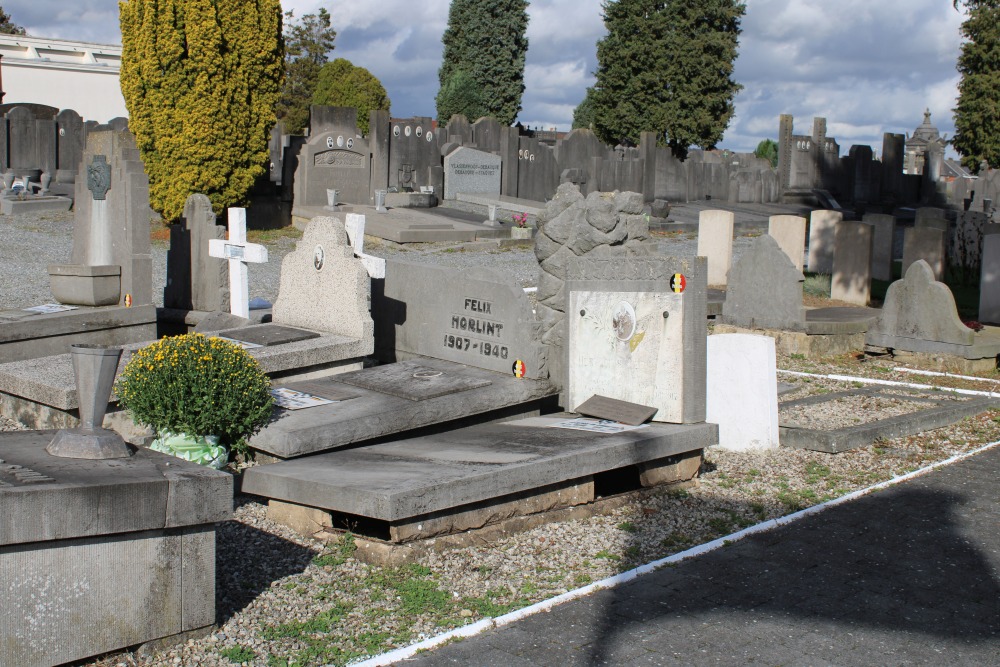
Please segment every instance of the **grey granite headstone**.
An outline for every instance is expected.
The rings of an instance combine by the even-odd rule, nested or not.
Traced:
[[[892,280],[892,267],[894,248],[895,228],[896,224],[895,219],[892,215],[884,214],[874,214],[870,213],[863,216],[863,221],[874,226],[874,235],[872,251],[872,278],[878,280],[887,282]]]
[[[705,257],[625,257],[621,258],[579,258],[569,262],[566,285],[568,329],[566,407],[572,410],[595,394],[655,407],[659,410],[653,420],[677,423],[693,423],[705,420],[706,363],[707,269]]]
[[[458,193],[471,194],[482,194],[499,198],[501,185],[501,158],[497,155],[465,147],[458,148],[444,156],[445,191],[444,189],[444,199],[454,199]]]
[[[518,361],[524,378],[547,378],[547,359],[545,349],[539,339],[540,324],[533,313],[531,304],[522,287],[509,278],[486,268],[460,272],[454,269],[391,260],[386,262],[386,277],[376,289],[372,310],[376,323],[376,345],[379,356],[385,361],[394,361],[399,356],[418,355],[451,361],[504,373],[512,373]]]
[[[282,263],[279,293],[273,307],[273,323],[337,334],[362,341],[369,353],[373,344],[373,323],[369,312],[371,290],[368,272],[355,256],[342,221],[331,217],[316,217],[309,223],[302,239],[297,242],[296,250],[285,256]]]
[[[209,239],[226,239],[226,226],[216,224],[216,217],[210,199],[201,193],[188,196],[180,224],[171,227],[171,244],[167,260],[167,280],[164,291],[164,307],[211,312],[229,310],[228,270],[226,260],[209,256]]]
[[[983,226],[983,241],[981,263],[980,288],[980,296],[978,318],[981,323],[1000,324],[1000,224],[989,224]]]
[[[55,176],[56,181],[69,183],[74,181],[82,159],[85,135],[82,117],[73,110],[67,109],[62,111],[56,116],[57,134],[57,172]]]
[[[447,137],[442,137],[443,128],[436,128],[430,117],[415,117],[404,119],[394,119],[391,124],[390,149],[388,172],[388,185],[397,187],[399,192],[418,191],[422,185],[436,185],[432,181],[432,168],[441,166],[441,146],[447,142]]]
[[[802,331],[805,327],[805,311],[802,299],[804,277],[771,236],[763,234],[753,242],[731,269],[729,285],[720,320],[724,323],[742,327]]]
[[[901,270],[904,276],[911,265],[918,260],[923,260],[928,264],[937,280],[943,279],[946,261],[946,230],[930,226],[907,228],[904,233],[903,256]]]
[[[8,136],[9,166],[15,173],[19,170],[29,168],[40,169],[35,138],[35,117],[29,109],[22,107],[16,107],[7,112]]]
[[[833,269],[833,258],[835,243],[835,230],[837,223],[843,221],[843,215],[840,211],[824,210],[814,210],[810,215],[807,268],[811,272],[821,274],[831,274]]]
[[[831,299],[867,307],[871,291],[871,261],[874,230],[870,224],[854,221],[842,221],[836,226],[835,247],[831,285]]]
[[[904,278],[890,285],[880,314],[870,326],[866,335],[866,344],[890,348],[911,349],[902,339],[970,346],[974,343],[974,332],[961,322],[951,290],[943,283],[936,281],[932,269],[925,260],[917,260],[907,270]]]
[[[312,114],[311,135],[298,153],[298,163],[294,175],[294,201],[296,206],[327,206],[327,189],[339,190],[338,201],[349,204],[369,204],[371,200],[370,182],[371,176],[369,142],[360,136],[356,126],[356,110],[333,107],[314,107],[310,108]]]

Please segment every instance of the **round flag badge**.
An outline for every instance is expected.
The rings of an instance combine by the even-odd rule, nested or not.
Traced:
[[[680,273],[674,273],[670,280],[670,288],[675,293],[683,293],[686,288],[686,279],[684,275]]]
[[[525,374],[526,370],[525,363],[521,360],[516,360],[512,366],[512,371],[514,376],[518,378],[523,378]]]
[[[124,304],[126,308],[131,307],[132,303],[132,298],[131,294],[126,294],[124,300]]]

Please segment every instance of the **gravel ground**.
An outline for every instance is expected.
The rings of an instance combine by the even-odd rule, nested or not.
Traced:
[[[79,664],[93,667],[175,665],[283,667],[348,663],[482,618],[499,615],[763,521],[859,489],[1000,438],[1000,412],[991,412],[921,435],[877,442],[872,446],[836,455],[796,450],[736,454],[714,448],[707,452],[698,485],[688,489],[651,489],[637,492],[629,505],[590,518],[546,525],[482,545],[425,555],[415,564],[394,568],[367,565],[352,558],[353,543],[348,535],[332,545],[305,538],[268,520],[262,499],[238,494],[234,518],[219,525],[217,557],[217,628],[209,635],[146,657],[124,651]],[[69,260],[71,215],[4,217],[8,229],[0,254],[0,298],[7,308],[51,301],[44,265]],[[505,272],[527,287],[534,284],[536,268],[531,251],[521,249],[464,251],[454,244],[397,244],[369,242],[371,254],[466,268],[489,266]],[[833,373],[984,389],[997,385],[961,379],[903,375],[890,360],[866,362],[846,357],[819,362],[779,356],[780,368],[820,374]],[[281,257],[294,247],[294,241],[284,239],[270,246],[271,263],[250,267],[251,295],[274,300]],[[779,375],[796,387],[784,400],[852,388],[854,383]],[[870,403],[850,406],[828,403],[812,408],[808,414],[817,419],[900,407]],[[154,244],[154,294],[162,295],[166,247]],[[693,255],[696,243],[682,234],[661,240],[676,254]],[[0,431],[17,427],[8,421],[0,420]],[[750,241],[737,239],[737,253]]]

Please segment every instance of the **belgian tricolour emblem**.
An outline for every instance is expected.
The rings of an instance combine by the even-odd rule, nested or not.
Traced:
[[[675,293],[683,293],[686,288],[686,279],[684,275],[680,273],[674,273],[670,280],[670,289]]]

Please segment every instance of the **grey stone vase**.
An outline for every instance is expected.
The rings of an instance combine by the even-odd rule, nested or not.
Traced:
[[[76,382],[80,421],[79,428],[60,430],[46,448],[47,452],[54,456],[70,458],[97,459],[126,458],[132,455],[133,451],[118,434],[102,427],[122,350],[115,348],[84,344],[72,344],[70,349]]]

